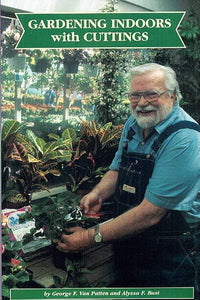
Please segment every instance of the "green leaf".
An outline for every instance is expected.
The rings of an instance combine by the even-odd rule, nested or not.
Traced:
[[[101,129],[102,130],[106,130],[110,129],[111,125],[112,127],[112,122],[109,122],[105,124]]]
[[[37,145],[40,147],[38,148],[42,150],[39,151],[43,154],[43,149],[46,144],[46,142],[41,138],[36,138]]]
[[[48,137],[54,139],[55,140],[59,140],[60,139],[59,135],[53,134],[55,133],[52,133],[48,134]]]
[[[58,288],[61,287],[62,281],[62,279],[58,276],[53,276],[53,278],[55,286],[56,287]]]
[[[74,272],[75,270],[75,268],[73,263],[72,260],[70,260],[67,256],[65,259],[65,264],[67,271],[67,272],[71,272],[69,271]]]
[[[38,163],[42,161],[38,159],[37,158],[30,154],[28,154],[28,162],[31,163]]]
[[[27,151],[33,155],[34,155],[35,151],[35,150],[32,144],[30,139],[26,136],[20,133],[17,136],[17,141],[24,145],[26,147]]]
[[[70,139],[73,141],[75,141],[77,137],[77,135],[75,129],[71,128],[68,128],[64,130],[62,134],[62,138],[65,140]]]
[[[90,274],[92,273],[92,271],[86,268],[81,268],[80,271],[81,273],[85,273]]]
[[[16,133],[18,133],[24,125],[15,120],[9,120],[5,121],[3,125],[1,139],[4,140],[10,135]]]
[[[26,133],[28,137],[32,142],[39,152],[43,153],[43,151],[40,146],[40,144],[38,144],[38,138],[34,132],[30,130],[26,130]]]
[[[71,160],[72,154],[70,151],[66,150],[56,150],[58,151],[51,152],[47,155],[44,158],[45,161],[54,160],[58,162],[65,161],[69,162]]]

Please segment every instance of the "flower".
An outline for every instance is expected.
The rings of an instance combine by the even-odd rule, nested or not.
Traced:
[[[4,244],[1,244],[1,253],[2,255],[5,251],[5,247]]]
[[[19,265],[20,264],[20,260],[17,260],[13,258],[11,258],[11,264],[15,267]]]
[[[18,41],[20,38],[20,33],[18,32],[17,31],[14,35],[13,39],[16,41]]]
[[[2,34],[2,57],[7,58],[11,58],[15,56],[18,52],[18,50],[15,50],[15,47],[20,38],[20,37],[22,30],[19,24],[16,20],[13,19],[8,27]]]

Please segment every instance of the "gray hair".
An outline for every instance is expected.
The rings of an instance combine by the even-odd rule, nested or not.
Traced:
[[[132,80],[134,76],[144,74],[144,73],[156,70],[163,70],[166,76],[165,85],[166,89],[170,91],[171,95],[175,92],[176,96],[176,101],[179,102],[182,98],[182,96],[180,90],[179,85],[176,78],[176,74],[174,70],[170,67],[161,65],[156,63],[144,63],[146,64],[136,66],[134,67],[130,70],[130,74],[131,80]]]

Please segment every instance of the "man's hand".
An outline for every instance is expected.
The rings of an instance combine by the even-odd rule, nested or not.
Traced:
[[[102,200],[98,195],[96,192],[93,191],[83,197],[81,200],[80,204],[80,208],[83,209],[84,213],[87,214],[96,214],[100,209],[102,205]]]
[[[57,249],[62,252],[68,253],[69,252],[77,252],[81,250],[90,246],[90,241],[88,233],[88,230],[84,229],[81,227],[71,227],[73,228],[66,229],[66,232],[71,234],[64,234],[61,236],[61,240],[59,241],[57,245]]]

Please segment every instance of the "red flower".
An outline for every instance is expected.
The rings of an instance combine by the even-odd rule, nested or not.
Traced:
[[[20,264],[20,260],[17,260],[13,258],[11,258],[11,261],[12,265],[16,267],[17,266]]]
[[[5,247],[4,244],[1,244],[1,253],[2,255],[5,251]]]

